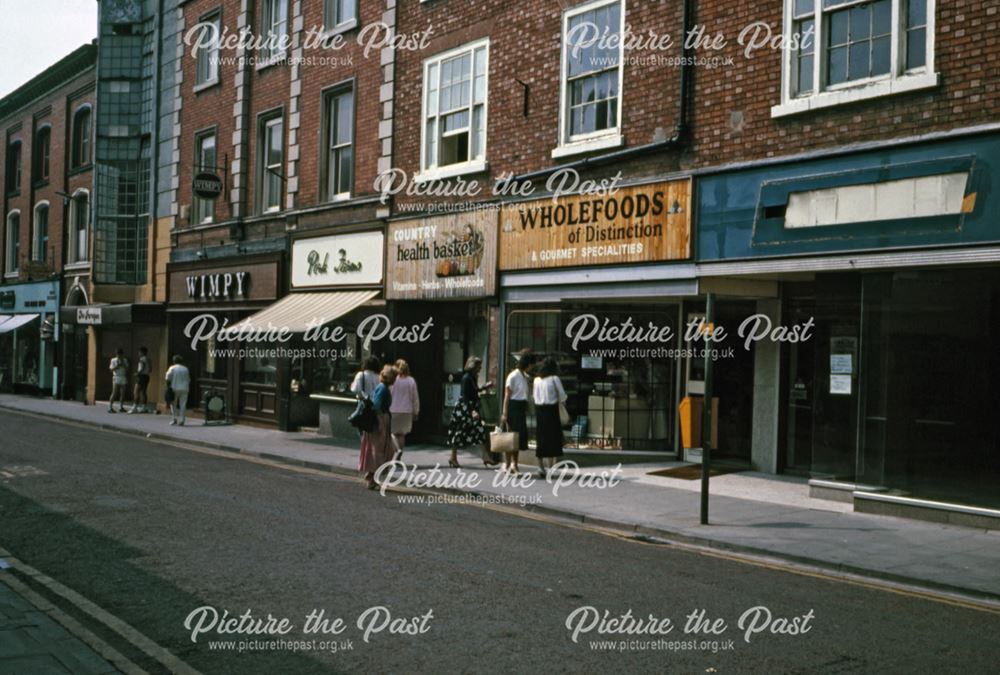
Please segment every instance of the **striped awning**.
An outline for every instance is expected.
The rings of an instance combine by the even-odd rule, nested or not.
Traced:
[[[34,320],[39,318],[39,314],[22,314],[20,315],[15,315],[0,324],[0,335],[14,330]]]
[[[361,290],[359,291],[313,292],[293,293],[231,327],[231,331],[245,327],[256,329],[286,329],[292,333],[302,333],[312,326],[322,326],[343,316],[379,295],[379,290]]]

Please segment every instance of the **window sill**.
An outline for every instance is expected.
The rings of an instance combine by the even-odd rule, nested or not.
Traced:
[[[255,70],[259,73],[273,66],[283,63],[286,59],[286,53],[283,51],[269,57],[265,60],[259,61],[255,64]]]
[[[321,40],[325,41],[333,37],[350,31],[358,27],[359,23],[358,18],[352,18],[333,27],[325,29],[321,35]]]
[[[79,165],[72,168],[68,171],[67,176],[73,176],[84,173],[92,169],[92,165],[89,161],[88,163]]]
[[[195,85],[192,90],[193,93],[197,94],[215,87],[220,84],[220,80],[217,76],[216,78],[199,84]]]
[[[37,190],[46,187],[49,183],[49,178],[41,179],[35,180],[32,184],[32,188]]]
[[[619,147],[625,144],[623,134],[616,133],[585,140],[568,142],[553,149],[551,152],[551,158],[558,158],[612,148]]]
[[[443,167],[436,167],[422,171],[413,177],[414,182],[418,183],[449,178],[467,174],[480,173],[488,170],[488,162],[485,160],[476,160],[458,164],[450,165]]]
[[[68,263],[63,267],[64,271],[68,271],[89,270],[91,265],[90,261],[80,261],[72,263]]]
[[[868,100],[907,92],[936,87],[940,81],[937,73],[921,73],[901,76],[891,80],[879,80],[854,87],[823,92],[812,96],[789,100],[771,108],[771,117],[776,118],[803,113],[808,111],[822,109],[864,100]]]
[[[19,269],[8,272],[4,273],[4,279],[18,279],[20,274]]]

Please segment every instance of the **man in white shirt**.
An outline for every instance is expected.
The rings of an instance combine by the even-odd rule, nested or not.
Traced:
[[[112,375],[112,389],[108,411],[110,413],[115,413],[114,404],[115,400],[118,399],[121,412],[125,412],[124,400],[125,392],[128,382],[128,374],[129,364],[122,348],[118,348],[116,352],[116,356],[111,359],[109,366],[109,370]]]
[[[179,355],[175,355],[172,360],[174,364],[166,371],[165,378],[168,389],[168,400],[172,417],[171,425],[185,426],[186,407],[190,385],[190,373],[187,367],[183,365],[183,358]]]

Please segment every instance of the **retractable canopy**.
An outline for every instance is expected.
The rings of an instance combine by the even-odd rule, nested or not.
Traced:
[[[14,315],[8,318],[0,324],[0,334],[2,334],[15,330],[28,323],[39,318],[39,314],[23,314],[19,315]]]
[[[319,292],[305,292],[293,293],[231,327],[232,331],[241,327],[288,329],[292,333],[304,333],[310,326],[319,326],[333,321],[343,316],[379,295],[379,290],[359,290],[353,291]]]

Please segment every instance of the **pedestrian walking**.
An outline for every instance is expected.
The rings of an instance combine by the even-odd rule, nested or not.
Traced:
[[[371,397],[380,381],[379,369],[381,364],[378,358],[374,356],[369,356],[364,362],[362,370],[358,371],[351,385],[350,390],[359,400]]]
[[[478,384],[478,375],[482,366],[481,358],[473,356],[466,361],[461,384],[461,395],[450,419],[448,431],[448,440],[451,451],[449,466],[458,469],[457,450],[475,444],[481,444],[483,462],[486,467],[494,466],[499,463],[489,451],[488,439],[482,417],[479,397],[481,392],[492,387],[494,382],[488,382],[480,388]]]
[[[396,379],[396,368],[391,365],[385,365],[379,375],[379,382],[375,387],[371,398],[377,421],[375,428],[371,431],[362,432],[359,466],[359,471],[364,474],[366,484],[369,489],[375,489],[379,486],[374,477],[381,466],[393,460],[396,448],[391,429],[391,411],[392,400],[391,387]]]
[[[518,433],[518,449],[513,452],[505,452],[504,470],[519,472],[518,459],[520,450],[528,450],[527,410],[530,384],[528,371],[534,362],[534,357],[529,350],[521,350],[516,366],[508,375],[505,382],[504,395],[500,423],[501,427]]]
[[[183,358],[179,355],[175,355],[172,360],[173,364],[166,372],[165,377],[167,388],[167,400],[169,404],[172,417],[170,424],[184,426],[186,419],[186,408],[190,386],[190,371],[183,363]]]
[[[118,348],[116,352],[116,356],[112,358],[109,365],[109,369],[112,375],[112,390],[109,402],[108,413],[115,413],[114,405],[116,398],[119,402],[119,407],[121,412],[125,412],[124,399],[128,381],[129,362],[125,356],[123,348]]]
[[[401,459],[405,444],[406,435],[411,432],[413,423],[419,417],[420,405],[417,383],[411,375],[408,363],[403,359],[398,359],[395,364],[397,375],[395,382],[391,387],[392,405],[390,409],[391,415],[391,430],[396,442],[397,450],[396,459]]]
[[[557,460],[563,453],[563,442],[562,423],[560,417],[560,407],[568,399],[558,374],[558,364],[552,356],[544,358],[533,384],[533,394],[537,423],[536,451],[542,476],[547,476],[547,468],[551,469]]]
[[[144,346],[139,347],[139,356],[137,360],[136,375],[136,380],[133,394],[133,406],[129,413],[140,413],[149,412],[147,391],[150,378],[151,367],[148,355],[148,349]]]

